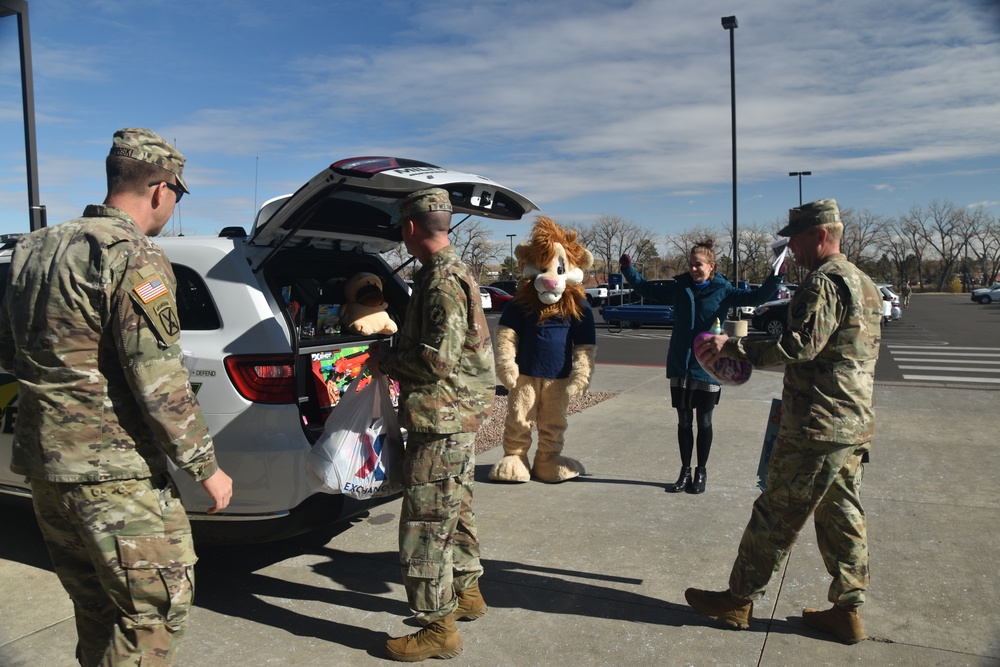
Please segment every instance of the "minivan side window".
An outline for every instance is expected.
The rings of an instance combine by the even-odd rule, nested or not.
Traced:
[[[221,321],[207,286],[201,276],[194,270],[183,265],[172,264],[177,281],[177,304],[181,330],[213,330],[221,328]]]

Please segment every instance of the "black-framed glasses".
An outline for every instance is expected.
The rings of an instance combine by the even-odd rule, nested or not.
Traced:
[[[158,186],[161,182],[165,184],[168,188],[174,192],[176,196],[176,202],[179,203],[184,195],[184,191],[179,185],[165,181],[159,181],[153,182],[148,184],[148,187]]]

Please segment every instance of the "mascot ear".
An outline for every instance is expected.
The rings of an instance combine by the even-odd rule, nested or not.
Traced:
[[[515,256],[518,262],[519,270],[524,278],[536,278],[541,272],[537,266],[532,261],[531,255],[532,247],[530,243],[520,243],[515,248]]]
[[[585,248],[583,248],[583,256],[580,263],[579,268],[586,270],[592,267],[594,262],[593,254]]]
[[[529,261],[530,245],[525,243],[519,243],[515,249],[515,257],[518,262],[519,269],[523,270],[526,263]]]

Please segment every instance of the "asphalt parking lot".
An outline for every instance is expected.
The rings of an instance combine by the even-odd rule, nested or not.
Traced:
[[[800,609],[825,604],[828,579],[809,527],[757,607],[749,632],[729,631],[693,613],[683,601],[686,586],[723,589],[757,489],[755,476],[769,401],[780,393],[781,375],[756,371],[747,386],[725,390],[718,411],[706,494],[664,494],[679,465],[662,367],[598,365],[592,389],[618,395],[571,417],[566,452],[585,463],[587,475],[563,484],[496,485],[484,480],[500,449],[484,452],[477,462],[476,505],[486,571],[481,585],[492,610],[480,620],[459,625],[466,649],[451,665],[736,665],[759,666],[872,664],[881,665],[1000,665],[1000,575],[993,557],[1000,545],[995,523],[1000,503],[1000,456],[996,444],[995,391],[888,385],[876,386],[877,429],[871,463],[866,466],[863,495],[869,522],[872,582],[863,616],[870,640],[846,647],[804,627]],[[380,651],[387,637],[413,632],[396,557],[397,500],[333,534],[304,536],[278,543],[201,550],[196,604],[178,664],[192,667],[387,664]],[[51,569],[28,512],[6,507],[0,532],[0,663],[6,667],[70,667],[75,639],[71,607]]]

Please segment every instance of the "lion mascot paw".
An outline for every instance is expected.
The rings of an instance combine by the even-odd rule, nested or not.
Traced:
[[[515,254],[523,276],[514,299],[504,309],[497,328],[495,356],[497,379],[510,391],[503,440],[504,457],[494,465],[489,474],[490,481],[525,482],[533,477],[544,482],[555,483],[574,478],[586,472],[580,462],[562,455],[570,396],[584,394],[589,386],[596,355],[596,331],[593,313],[585,298],[583,285],[584,273],[593,263],[593,255],[578,242],[576,232],[562,228],[547,217],[538,216],[529,242],[517,246]],[[538,426],[538,446],[531,466],[528,457],[533,422]]]

